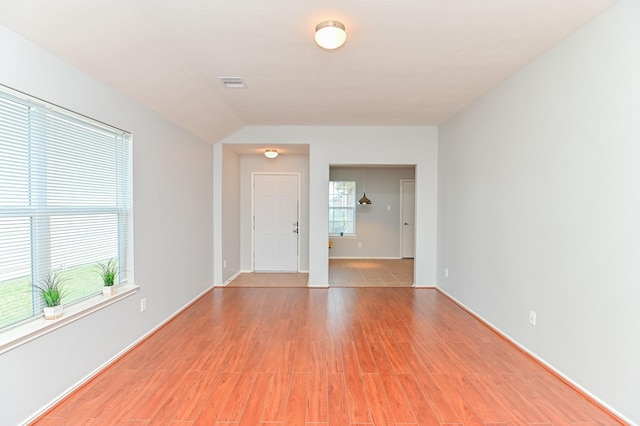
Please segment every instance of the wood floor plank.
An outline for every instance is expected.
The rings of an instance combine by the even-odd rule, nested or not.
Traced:
[[[395,423],[391,409],[379,374],[375,373],[365,373],[363,376],[363,381],[373,419],[374,424],[379,426],[394,425]]]
[[[326,369],[328,373],[340,373],[344,372],[344,369],[342,357],[342,352],[340,340],[336,339],[330,339],[325,343],[327,365]]]
[[[346,425],[350,424],[349,410],[347,404],[347,399],[344,375],[339,373],[330,373],[327,375],[328,387],[328,420],[330,425]]]
[[[364,373],[373,373],[378,372],[377,366],[370,349],[369,342],[360,324],[358,323],[353,326],[352,330],[354,338],[353,344],[354,343],[361,370]]]
[[[240,377],[240,373],[222,373],[216,382],[214,388],[208,392],[209,397],[203,400],[204,404],[202,404],[198,407],[196,419],[194,423],[195,426],[200,426],[211,425],[217,420],[219,415],[222,411],[226,404],[232,391],[236,385]]]
[[[351,423],[369,423],[371,420],[370,411],[363,383],[362,376],[354,343],[342,343],[343,355],[343,359],[345,367],[345,381],[350,418]]]
[[[235,425],[250,424],[269,426],[290,424],[351,426],[380,424],[419,425],[463,424],[526,425],[534,424],[617,425],[623,424],[535,362],[439,292],[406,288],[346,288],[312,289],[279,287],[255,287],[215,288],[36,421],[34,425],[115,424]],[[377,273],[374,261],[365,261],[378,280],[388,275]],[[270,277],[266,285],[277,285],[277,279],[290,279]]]
[[[239,422],[242,413],[243,413],[257,374],[249,371],[245,371],[240,374],[234,387],[231,391],[224,407],[218,416],[218,422]]]
[[[414,375],[422,388],[431,408],[433,412],[441,423],[458,423],[460,419],[452,408],[447,398],[437,386],[427,368],[422,362],[420,357],[409,343],[399,343],[408,362],[412,369]]]
[[[218,381],[221,379],[221,375],[215,370],[202,372],[196,371],[196,377],[194,380],[194,384],[188,393],[183,394],[180,406],[177,409],[173,416],[175,421],[195,421]]]
[[[440,422],[433,412],[432,408],[427,398],[424,394],[418,382],[413,374],[400,374],[396,376],[406,395],[413,412],[415,415],[419,425],[424,426],[439,426]]]
[[[268,396],[267,399],[263,421],[268,422],[283,422],[285,415],[290,384],[296,347],[296,341],[286,341],[283,346],[283,351],[274,375],[274,383]]]
[[[201,379],[202,374],[199,372],[186,372],[172,390],[167,395],[163,403],[162,404],[150,420],[153,424],[166,424],[173,420],[176,412],[181,408],[184,400],[184,395],[189,395],[191,390]]]
[[[326,422],[328,418],[328,390],[325,346],[323,341],[314,341],[311,345],[309,383],[309,387],[312,391],[308,395],[307,414],[306,421],[318,423]]]
[[[396,423],[414,423],[417,421],[412,409],[400,384],[395,374],[380,374],[381,379],[385,393],[387,396],[393,417]]]
[[[308,393],[309,387],[309,373],[298,372],[294,372],[292,377],[284,424],[285,426],[302,425],[305,423]]]
[[[432,376],[439,389],[447,396],[447,399],[452,407],[456,412],[458,417],[464,425],[475,426],[482,426],[483,422],[478,415],[471,404],[457,388],[448,374],[436,374]]]
[[[273,373],[258,373],[248,398],[248,401],[238,423],[241,426],[252,426],[260,423],[262,417],[267,396],[273,380]]]

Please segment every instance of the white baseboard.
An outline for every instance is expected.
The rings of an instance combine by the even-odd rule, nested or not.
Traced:
[[[30,424],[49,410],[55,405],[60,402],[115,362],[166,324],[194,303],[212,289],[215,286],[211,286],[192,299],[156,326],[105,362],[97,368],[69,388],[57,397],[21,423],[20,426],[26,426]]]
[[[218,287],[224,287],[226,286],[232,281],[240,275],[244,271],[238,271],[232,276],[228,279],[221,285]]]
[[[366,256],[362,257],[348,256],[329,256],[329,259],[341,259],[350,260],[348,259],[355,260],[395,260],[404,259],[401,257],[384,257]]]

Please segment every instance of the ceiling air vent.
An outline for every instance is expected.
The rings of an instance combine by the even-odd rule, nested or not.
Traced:
[[[240,77],[219,77],[219,78],[224,84],[227,88],[245,88],[246,86],[242,78]]]

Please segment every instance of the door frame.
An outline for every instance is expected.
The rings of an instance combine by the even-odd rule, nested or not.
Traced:
[[[256,175],[294,175],[297,179],[297,195],[296,217],[298,225],[298,232],[296,236],[296,271],[291,273],[300,272],[300,206],[301,193],[300,182],[300,172],[251,172],[251,268],[252,272],[255,272],[255,179]]]
[[[416,179],[413,179],[400,179],[400,222],[399,220],[400,228],[400,257],[404,258],[403,254],[404,240],[403,224],[404,222],[403,218],[404,216],[404,197],[403,184],[406,182],[414,182],[414,219],[413,230],[414,250],[414,254],[413,258],[415,262],[415,237],[416,225],[417,217],[415,209]],[[415,270],[414,273],[415,276]]]

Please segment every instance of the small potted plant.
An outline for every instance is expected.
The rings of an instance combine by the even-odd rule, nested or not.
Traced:
[[[60,318],[62,315],[62,300],[66,293],[63,284],[63,280],[59,272],[51,272],[47,277],[42,280],[40,284],[36,285],[36,287],[39,291],[45,303],[44,314],[45,319],[50,320],[54,320]]]
[[[98,264],[99,272],[102,278],[103,282],[103,295],[107,297],[113,296],[115,293],[115,281],[117,273],[117,260],[113,258],[104,263]]]

